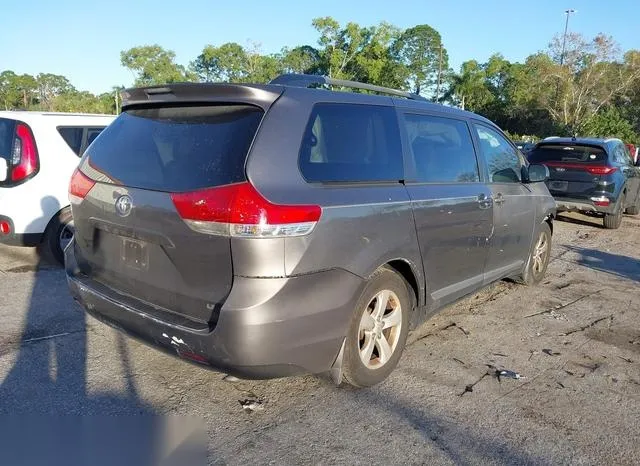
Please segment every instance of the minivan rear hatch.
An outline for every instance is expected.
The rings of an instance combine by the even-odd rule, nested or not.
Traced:
[[[123,112],[95,141],[82,158],[79,169],[80,183],[88,184],[86,197],[72,201],[76,232],[75,253],[81,274],[119,293],[199,322],[211,323],[215,318],[217,310],[230,291],[233,279],[230,238],[223,235],[209,235],[194,230],[181,217],[172,198],[178,193],[197,193],[192,197],[196,203],[199,190],[245,181],[245,160],[266,109],[246,102],[226,101],[154,103],[125,107]]]
[[[540,144],[531,151],[528,156],[528,162],[547,165],[550,173],[550,178],[547,184],[550,191],[554,196],[559,196],[583,199],[589,198],[596,190],[602,177],[616,169],[607,165],[607,155],[604,149],[595,145],[575,144]]]

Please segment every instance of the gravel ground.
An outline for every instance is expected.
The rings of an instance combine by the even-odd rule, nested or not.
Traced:
[[[34,250],[1,248],[0,256],[0,414],[65,414],[100,415],[161,414],[182,415],[178,419],[205,419],[210,464],[640,464],[640,399],[640,217],[626,217],[619,231],[603,230],[598,219],[573,215],[555,223],[553,255],[546,281],[533,289],[503,281],[441,312],[412,334],[398,369],[381,385],[365,390],[338,388],[322,377],[307,376],[267,381],[228,381],[220,374],[185,363],[129,339],[83,314],[68,296],[62,270],[39,262]],[[522,379],[496,378],[496,370],[515,370]],[[256,411],[243,410],[240,401],[255,400]],[[121,417],[117,423],[125,424],[130,417]]]

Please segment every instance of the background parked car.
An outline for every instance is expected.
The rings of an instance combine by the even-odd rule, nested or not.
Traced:
[[[634,163],[634,164],[638,162],[638,157],[640,149],[633,144],[626,144],[626,145],[630,152],[631,157]]]
[[[525,155],[531,150],[535,147],[535,143],[527,141],[517,141],[515,143],[519,150]]]
[[[72,174],[85,150],[101,132],[116,117],[104,115],[53,113],[38,112],[0,111],[0,242],[15,245],[34,246],[44,242],[46,252],[59,262],[63,262],[63,247],[70,241],[73,226],[68,197],[68,185]]]
[[[624,211],[632,216],[640,213],[640,169],[634,163],[625,145],[618,139],[570,138],[553,137],[543,140],[529,153],[528,158],[531,163],[539,163],[547,165],[550,171],[550,178],[547,183],[549,190],[556,200],[558,211],[576,211],[597,213],[603,216],[605,227],[611,229],[620,227]]]

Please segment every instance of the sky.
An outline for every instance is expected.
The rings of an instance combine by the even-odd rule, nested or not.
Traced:
[[[9,69],[19,74],[47,72],[66,76],[77,89],[100,93],[116,85],[132,86],[134,75],[120,65],[120,51],[139,45],[158,44],[175,52],[177,62],[186,66],[197,57],[205,45],[232,42],[249,45],[249,41],[260,43],[263,54],[277,52],[284,46],[316,45],[318,35],[311,25],[312,18],[331,15],[342,24],[352,21],[366,27],[385,21],[404,29],[419,24],[427,24],[439,31],[450,58],[450,66],[457,71],[462,62],[472,58],[482,62],[494,53],[500,53],[511,61],[521,61],[531,54],[544,49],[555,34],[561,34],[564,29],[566,8],[578,10],[570,16],[569,31],[581,33],[591,38],[600,33],[611,34],[623,50],[640,48],[640,0],[531,0],[527,1],[469,0],[441,1],[425,0],[327,0],[306,2],[286,0],[257,1],[185,0],[181,2],[156,0],[88,0],[0,0],[0,71]]]

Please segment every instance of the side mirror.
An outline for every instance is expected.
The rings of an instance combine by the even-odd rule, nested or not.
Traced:
[[[0,182],[2,182],[6,180],[8,175],[8,165],[7,160],[1,157],[0,158]]]
[[[530,164],[527,170],[527,176],[526,178],[528,183],[533,183],[542,182],[547,181],[550,175],[548,167],[546,165],[536,164]]]

